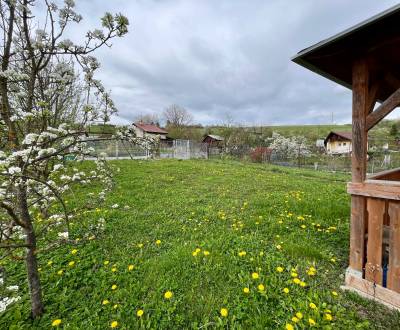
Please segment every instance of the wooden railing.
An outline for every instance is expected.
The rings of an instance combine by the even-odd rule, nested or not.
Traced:
[[[396,169],[375,175],[360,183],[348,183],[348,192],[353,196],[357,196],[365,201],[358,205],[363,205],[367,210],[358,210],[365,215],[364,218],[364,233],[359,232],[361,237],[351,237],[364,243],[362,256],[360,256],[363,267],[361,278],[352,274],[348,274],[346,284],[384,301],[400,308],[400,196],[400,170]]]

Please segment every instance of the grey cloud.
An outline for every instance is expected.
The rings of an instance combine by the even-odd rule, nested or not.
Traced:
[[[97,55],[102,64],[99,76],[110,90],[119,109],[120,118],[116,122],[129,122],[139,113],[159,113],[171,103],[178,103],[193,113],[196,121],[205,124],[220,123],[229,113],[235,122],[254,124],[300,124],[329,123],[333,112],[336,122],[350,122],[351,93],[289,61],[296,52],[363,20],[397,3],[393,0],[378,1],[370,0],[339,0],[323,1],[317,0],[287,1],[232,1],[228,0],[214,1],[153,1],[149,0],[123,1],[77,0],[78,9],[85,18],[84,25],[77,32],[84,28],[97,26],[98,19],[105,11],[122,12],[131,20],[130,34],[120,40],[114,40],[112,49],[104,49]]]

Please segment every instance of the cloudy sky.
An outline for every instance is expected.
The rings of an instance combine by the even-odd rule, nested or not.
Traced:
[[[396,0],[281,0],[192,0],[76,0],[77,10],[85,17],[77,33],[98,26],[99,19],[105,11],[120,12],[127,16],[130,22],[130,31],[126,37],[114,41],[111,49],[103,49],[97,55],[103,66],[97,75],[111,92],[119,111],[119,118],[114,118],[115,123],[129,123],[139,114],[155,113],[161,114],[164,108],[173,103],[183,106],[193,114],[196,122],[204,124],[219,124],[230,118],[236,123],[251,125],[306,124],[323,124],[332,122],[341,123],[350,123],[351,96],[349,91],[291,62],[290,58],[300,50],[374,15],[396,4]]]

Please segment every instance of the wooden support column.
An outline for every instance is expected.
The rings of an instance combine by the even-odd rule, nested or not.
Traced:
[[[352,183],[360,183],[364,181],[366,177],[367,155],[367,135],[366,118],[368,114],[370,106],[369,87],[369,73],[367,59],[360,59],[353,63],[352,77],[353,97],[352,124]],[[364,250],[366,211],[366,197],[360,196],[352,195],[351,200],[350,247],[350,253],[349,268],[352,273],[357,272],[357,276],[361,277],[364,265]]]

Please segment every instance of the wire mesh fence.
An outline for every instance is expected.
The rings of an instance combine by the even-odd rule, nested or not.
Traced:
[[[275,152],[267,147],[252,147],[245,145],[232,146],[228,148],[224,146],[210,146],[207,144],[189,140],[160,141],[156,146],[137,145],[126,141],[112,141],[105,139],[101,140],[87,141],[89,147],[93,147],[94,151],[93,156],[102,155],[109,159],[146,159],[151,158],[198,159],[232,159],[262,163],[267,163],[281,166],[307,168],[311,169],[324,171],[347,172],[351,172],[351,157],[349,154],[332,156],[321,153],[311,155],[307,157],[285,157]],[[387,152],[370,153],[368,160],[368,173],[376,173],[381,171],[400,167],[400,152],[395,151]]]
[[[137,159],[160,158],[190,159],[197,158],[208,158],[207,149],[207,145],[203,143],[199,143],[194,141],[186,140],[161,141],[155,145],[139,145],[126,141],[113,141],[105,139],[101,140],[98,139],[94,141],[87,140],[88,147],[94,148],[93,157],[102,155],[108,159]]]

